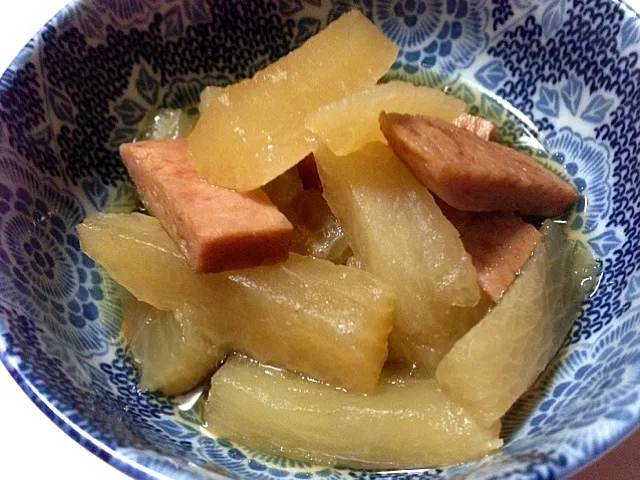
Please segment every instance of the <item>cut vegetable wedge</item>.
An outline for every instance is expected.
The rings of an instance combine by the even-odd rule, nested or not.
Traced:
[[[198,107],[199,112],[202,113],[210,105],[212,101],[220,95],[224,93],[224,88],[219,86],[206,86],[200,94],[200,101]]]
[[[487,312],[493,304],[489,298],[483,294],[477,305],[473,307],[450,307],[440,311],[440,321],[447,325],[450,330],[446,337],[441,337],[438,342],[433,342],[433,337],[423,333],[405,334],[398,332],[392,333],[389,339],[389,363],[400,366],[408,366],[424,373],[432,375],[439,362],[455,343],[460,338],[472,328]]]
[[[251,78],[225,88],[224,93],[214,98],[206,109],[189,137],[189,146],[201,176],[212,184],[241,191],[249,191],[262,186],[296,164],[316,148],[313,138],[304,128],[304,119],[307,113],[321,105],[332,102],[348,94],[374,85],[396,59],[398,47],[388,39],[360,12],[354,10],[344,15],[285,57],[271,64]]]
[[[306,190],[299,194],[293,202],[283,211],[294,227],[290,251],[303,255],[325,259],[338,264],[344,264],[351,253],[341,225],[338,219],[334,216],[322,195],[318,190]]]
[[[316,156],[327,202],[342,225],[350,246],[361,262],[362,268],[380,277],[397,290],[398,306],[392,337],[420,335],[422,342],[432,346],[435,363],[443,353],[442,346],[450,347],[465,331],[451,312],[452,306],[476,306],[480,296],[475,270],[456,230],[444,216],[427,189],[420,184],[385,144],[371,143],[364,149],[343,157],[336,156],[327,149],[322,149]]]
[[[324,385],[307,381],[294,374],[262,365],[242,358],[232,358],[213,377],[208,401],[205,408],[205,418],[209,431],[268,453],[315,463],[357,468],[402,468],[438,466],[476,459],[500,447],[499,423],[488,430],[477,426],[463,409],[446,398],[433,379],[396,378],[386,375],[375,393],[364,395],[343,392]]]
[[[481,425],[488,426],[496,422],[533,383],[561,346],[569,329],[579,313],[583,297],[593,289],[597,271],[593,257],[581,244],[567,239],[560,225],[547,221],[543,226],[544,241],[536,247],[531,259],[497,306],[459,341],[443,359],[437,369],[436,376],[446,393],[454,400],[465,406]]]
[[[201,383],[225,357],[229,349],[225,342],[215,338],[212,331],[207,332],[194,324],[192,316],[182,310],[169,312],[161,311],[143,302],[139,301],[125,291],[120,295],[123,299],[123,308],[122,329],[132,354],[140,369],[140,384],[142,388],[151,391],[158,390],[168,395],[186,392]]]
[[[266,362],[277,364],[329,383],[356,390],[369,391],[374,388],[387,354],[387,337],[391,329],[395,298],[387,286],[365,271],[293,254],[284,262],[276,266],[207,275],[195,273],[155,218],[137,214],[99,214],[85,220],[78,228],[82,249],[105,268],[109,275],[139,299],[163,310],[189,309],[194,323],[211,330],[219,338],[229,338],[233,348],[247,352]]]
[[[324,105],[309,113],[305,120],[305,126],[316,135],[317,139],[325,143],[335,155],[346,155],[362,148],[368,143],[376,141],[387,143],[380,129],[378,118],[382,111],[435,116],[447,122],[453,122],[465,109],[465,103],[447,95],[439,89],[413,85],[407,82],[394,81],[384,84],[376,85],[366,90],[354,93],[328,105]]]

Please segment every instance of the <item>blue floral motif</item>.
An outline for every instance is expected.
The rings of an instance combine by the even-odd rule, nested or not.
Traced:
[[[96,211],[100,211],[104,209],[107,204],[108,196],[108,191],[105,185],[98,179],[94,178],[95,179],[88,179],[83,182],[82,187],[86,196],[89,200]]]
[[[496,124],[500,124],[503,119],[505,112],[504,107],[494,98],[489,95],[483,94],[480,100],[480,109],[483,117],[495,122]]]
[[[575,229],[581,229],[585,233],[592,233],[600,223],[610,213],[612,192],[611,187],[611,157],[608,147],[590,137],[583,137],[567,126],[546,136],[545,142],[548,149],[552,154],[553,159],[563,165],[565,170],[571,177],[581,196],[575,210],[571,225]]]
[[[607,115],[612,109],[616,102],[611,96],[598,93],[590,96],[586,91],[583,82],[573,75],[568,78],[564,84],[558,83],[549,86],[541,84],[535,106],[538,111],[551,118],[558,118],[562,111],[562,107],[566,108],[572,116],[579,118],[586,127],[582,130],[588,130],[594,125],[603,123]],[[497,88],[499,84],[496,84],[493,89]],[[505,71],[503,77],[508,76]]]
[[[101,14],[89,4],[80,2],[66,5],[54,18],[52,24],[62,28],[68,28],[74,25],[80,27],[86,38],[91,39],[102,40],[104,37],[105,20]]]
[[[559,94],[555,90],[545,87],[541,87],[538,100],[536,103],[536,108],[545,114],[551,117],[557,118],[559,113]]]
[[[398,0],[394,5],[394,11],[396,18],[401,19],[405,26],[410,28],[415,27],[418,22],[418,18],[428,18],[425,14],[427,7],[426,3],[421,0]]]
[[[209,8],[209,0],[184,0],[178,3],[183,5],[185,10],[186,16],[192,25],[196,25],[205,23],[211,20],[211,14]]]
[[[567,4],[567,0],[553,0],[548,2],[543,12],[541,21],[542,25],[542,29],[545,36],[550,37],[561,28],[565,13]]]
[[[611,99],[607,99],[603,96],[598,94],[593,97],[585,109],[581,116],[582,119],[588,122],[598,124],[603,122],[606,115],[615,102]]]
[[[148,105],[156,105],[158,100],[159,83],[148,70],[148,68],[143,65],[140,69],[138,77],[135,83],[136,90]]]
[[[543,434],[547,436],[561,434],[578,439],[587,430],[598,437],[606,432],[598,432],[597,421],[603,417],[612,420],[614,424],[627,422],[639,414],[638,391],[630,386],[640,383],[640,329],[640,315],[637,311],[628,316],[622,324],[603,336],[589,348],[580,348],[570,354],[563,364],[564,368],[562,379],[554,387],[551,393],[543,401],[529,425],[529,435]]]
[[[133,100],[128,99],[124,99],[120,104],[115,107],[115,111],[122,120],[125,126],[134,127],[139,124],[144,117],[147,111],[144,106]]]
[[[572,114],[576,116],[582,98],[583,90],[583,84],[574,76],[568,79],[567,84],[561,88],[561,96],[564,103]]]
[[[589,239],[588,243],[594,251],[598,257],[605,257],[622,243],[614,230],[607,230],[602,233]]]
[[[0,360],[45,413],[73,438],[121,470],[140,479],[151,474],[193,479],[228,477],[272,480],[280,478],[379,479],[409,480],[463,477],[473,479],[548,480],[569,474],[611,446],[640,420],[640,223],[640,172],[636,160],[640,152],[640,114],[637,109],[639,68],[637,60],[640,20],[620,2],[551,0],[245,0],[236,3],[220,0],[81,0],[68,5],[23,50],[0,80]],[[116,149],[135,135],[138,121],[153,107],[179,108],[196,102],[204,85],[224,85],[248,76],[296,46],[350,8],[358,8],[377,23],[402,50],[389,75],[433,86],[449,86],[450,93],[474,104],[469,110],[498,123],[500,140],[536,149],[538,139],[551,151],[550,167],[570,178],[580,192],[580,201],[567,220],[601,258],[604,274],[598,290],[586,302],[561,355],[504,420],[505,448],[483,461],[451,468],[398,472],[364,472],[317,467],[269,455],[200,433],[198,411],[181,412],[174,400],[138,391],[136,367],[127,355],[119,329],[120,306],[113,284],[101,269],[80,252],[74,227],[85,215],[98,211],[131,211],[137,200]]]
[[[631,302],[640,299],[640,274],[636,274],[629,279],[629,283],[626,295],[625,296],[626,300]]]
[[[468,66],[486,45],[487,35],[484,30],[488,20],[488,10],[484,5],[484,0],[381,0],[378,8],[375,12],[375,19],[380,25],[384,33],[396,42],[400,47],[398,61],[392,66],[392,70],[401,70],[408,74],[420,73],[426,83],[432,85],[437,85],[451,78],[455,69]]]
[[[490,90],[496,90],[507,76],[507,73],[499,60],[494,60],[482,66],[475,75],[475,78],[481,85]]]
[[[103,299],[102,276],[93,269],[94,263],[80,251],[78,238],[67,229],[79,222],[84,216],[84,211],[73,195],[51,181],[38,175],[28,167],[20,164],[12,152],[0,152],[0,249],[0,274],[3,279],[2,291],[5,295],[39,317],[56,339],[82,353],[104,349],[106,344],[105,334],[116,335],[118,326],[99,321],[98,303]]]
[[[162,4],[162,0],[103,0],[95,3],[97,11],[103,14],[107,14],[110,21],[114,26],[125,28],[135,25],[148,23],[157,6]]]
[[[184,25],[181,8],[177,5],[168,10],[165,16],[165,22],[163,32],[166,38],[178,38],[183,35],[184,31]]]
[[[48,101],[58,119],[68,122],[72,122],[74,118],[74,107],[70,100],[63,94],[52,87],[48,92]]]
[[[377,15],[377,19],[386,35],[393,39],[398,45],[404,48],[409,48],[423,43],[434,33],[438,26],[438,17],[442,14],[443,6],[441,1],[437,0],[381,0]],[[425,15],[428,10],[429,14]]]
[[[638,44],[640,41],[640,25],[635,17],[630,16],[623,22],[622,27],[620,31],[620,49],[625,50],[633,46]]]

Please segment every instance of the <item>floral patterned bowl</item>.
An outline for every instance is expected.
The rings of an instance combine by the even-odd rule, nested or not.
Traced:
[[[0,80],[0,359],[31,399],[70,436],[113,466],[137,478],[295,478],[389,478],[555,479],[573,471],[600,454],[640,423],[640,86],[640,19],[620,0],[327,0],[88,0],[73,3],[53,18],[24,49]],[[602,260],[603,274],[598,290],[586,303],[560,354],[532,390],[509,413],[503,429],[508,442],[502,451],[480,462],[442,470],[378,473],[322,468],[268,456],[200,433],[197,415],[172,400],[137,390],[136,369],[126,354],[119,328],[120,306],[111,281],[80,251],[74,226],[93,211],[128,209],[134,196],[116,148],[135,134],[135,127],[151,106],[179,107],[194,102],[205,84],[225,84],[253,73],[308,38],[341,13],[357,6],[402,48],[388,76],[440,87],[474,105],[474,110],[502,125],[502,140],[546,155],[549,166],[574,181],[583,195],[568,223]]]

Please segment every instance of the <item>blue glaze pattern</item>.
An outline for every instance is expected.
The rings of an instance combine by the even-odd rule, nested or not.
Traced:
[[[637,108],[640,91],[640,19],[623,4],[609,0],[276,0],[85,0],[69,4],[31,40],[0,79],[0,360],[37,405],[73,439],[132,477],[291,479],[444,479],[448,478],[537,480],[558,478],[575,470],[608,448],[640,422],[640,164],[640,113]],[[457,467],[406,472],[363,472],[313,466],[264,454],[202,433],[194,414],[181,411],[174,400],[138,391],[136,367],[127,355],[120,332],[120,306],[115,287],[106,274],[80,251],[74,227],[87,215],[100,210],[129,211],[135,207],[135,194],[116,151],[119,144],[134,137],[137,124],[152,107],[178,108],[195,101],[204,85],[223,85],[248,76],[283,55],[350,8],[359,8],[400,46],[400,55],[387,76],[439,87],[473,105],[471,111],[501,124],[500,139],[538,155],[550,169],[574,183],[582,197],[566,222],[599,255],[604,273],[598,290],[585,304],[562,351],[538,382],[511,410],[504,421],[505,448],[490,458]]]

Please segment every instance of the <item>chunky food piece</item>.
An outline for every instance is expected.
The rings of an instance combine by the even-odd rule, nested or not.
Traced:
[[[271,454],[322,464],[356,468],[405,468],[447,465],[480,458],[503,445],[499,437],[499,423],[489,428],[479,427],[463,409],[448,399],[441,391],[434,379],[397,378],[386,373],[375,392],[366,396],[337,390],[321,384],[307,381],[294,374],[236,357],[227,362],[213,377],[208,401],[205,407],[205,419],[211,432]]]
[[[189,309],[193,324],[214,332],[217,338],[229,339],[233,348],[246,352],[266,362],[271,362],[332,384],[353,390],[369,391],[374,388],[387,354],[387,338],[392,326],[395,298],[389,288],[367,272],[291,253],[288,260],[278,265],[214,274],[199,274],[193,271],[182,254],[155,218],[139,214],[99,214],[88,218],[77,227],[82,248],[90,257],[103,266],[111,277],[140,300],[163,310]]]
[[[462,211],[515,211],[521,214],[550,217],[559,215],[578,200],[578,193],[574,188],[531,158],[517,151],[494,142],[487,142],[471,132],[436,118],[413,115],[387,114],[383,112],[380,117],[380,126],[392,149],[414,174],[418,180],[448,204]]]
[[[388,362],[393,365],[404,367],[409,367],[424,374],[433,375],[439,362],[458,340],[483,318],[491,307],[493,303],[486,294],[482,294],[478,304],[473,307],[449,307],[445,309],[441,307],[437,312],[440,320],[449,330],[446,336],[440,337],[436,343],[431,335],[423,333],[404,334],[399,332],[391,333],[389,340],[389,353]]]
[[[197,120],[198,115],[189,113],[187,110],[179,109],[161,109],[156,112],[147,116],[141,123],[141,133],[136,140],[172,139],[184,138],[189,134]]]
[[[470,254],[478,275],[479,285],[490,300],[496,303],[511,284],[522,267],[530,257],[534,249],[543,236],[537,229],[512,213],[508,212],[472,213],[459,211],[437,199],[439,205],[445,215],[449,219],[459,232],[466,251]],[[474,133],[485,141],[489,141],[493,136],[495,128],[493,123],[480,117],[464,113],[456,119],[455,124],[458,128],[463,128]]]
[[[454,126],[467,130],[473,133],[480,138],[486,141],[489,141],[493,139],[495,131],[495,125],[490,121],[483,118],[465,113],[463,113],[455,119]],[[396,112],[399,113],[412,113],[410,112]]]
[[[332,102],[348,94],[374,85],[396,59],[399,48],[358,11],[351,11],[332,23],[297,49],[260,71],[252,78],[227,87],[222,95],[217,96],[205,111],[189,137],[189,148],[201,176],[212,184],[240,191],[250,191],[262,186],[293,166],[315,149],[315,142],[303,125],[306,114],[321,105]]]
[[[199,112],[203,113],[212,102],[215,99],[219,96],[224,93],[224,88],[219,86],[206,86],[200,94],[200,101],[198,107]]]
[[[122,158],[148,210],[156,216],[184,254],[193,268],[200,272],[216,272],[253,266],[277,263],[286,259],[293,227],[260,190],[244,194],[211,185],[200,179],[188,155],[186,140],[155,140],[123,144],[120,148]]]
[[[283,211],[294,226],[290,250],[299,254],[328,260],[338,264],[344,264],[352,253],[339,221],[331,211],[326,201],[318,190],[308,190],[299,194],[293,202]]]
[[[445,205],[441,205],[442,211],[458,231],[465,249],[470,255],[477,273],[479,285],[493,302],[497,302],[512,283],[523,266],[530,258],[536,246],[542,239],[542,234],[533,226],[512,213],[504,212],[478,213],[462,212]]]
[[[273,180],[261,188],[273,203],[281,212],[287,209],[303,190],[303,184],[298,174],[297,169],[291,168],[280,175]]]
[[[326,149],[319,150],[316,157],[326,199],[333,212],[340,221],[352,250],[360,260],[362,268],[376,275],[396,289],[398,304],[394,328],[390,341],[391,345],[404,336],[419,336],[433,351],[433,367],[450,346],[467,331],[454,318],[453,306],[474,307],[480,298],[475,270],[456,230],[444,216],[429,193],[413,176],[385,144],[374,143],[345,157],[338,157]]]
[[[262,188],[269,196],[272,201],[294,226],[289,250],[299,254],[327,260],[337,264],[344,264],[351,253],[340,223],[331,211],[320,191],[314,188],[305,191],[296,169],[292,168],[270,182]]]
[[[591,254],[579,243],[566,238],[561,226],[548,220],[543,225],[544,240],[537,246],[531,259],[498,304],[473,328],[455,344],[451,351],[443,358],[436,371],[436,377],[449,397],[466,407],[478,423],[484,426],[492,426],[533,383],[559,349],[569,329],[579,313],[583,298],[593,287],[597,271]]]
[[[211,374],[214,369],[225,357],[229,349],[228,345],[221,339],[216,339],[211,331],[207,331],[194,324],[193,317],[186,309],[165,312],[139,301],[124,290],[121,295],[123,302],[122,330],[133,357],[140,369],[140,384],[143,389],[150,391],[160,391],[167,395],[171,395],[185,392],[195,387]]]
[[[366,90],[354,93],[332,103],[318,108],[307,115],[305,122],[306,127],[314,133],[318,139],[325,143],[335,155],[346,155],[362,148],[368,143],[376,141],[386,143],[384,136],[380,130],[378,119],[381,111],[391,111],[401,113],[429,115],[435,116],[447,122],[452,122],[465,110],[465,102],[446,95],[442,90],[421,86],[415,86],[410,83],[399,81],[394,81],[377,85]]]
[[[298,173],[305,190],[312,189],[322,191],[322,186],[318,172],[314,155],[312,153],[308,155],[297,164]]]

